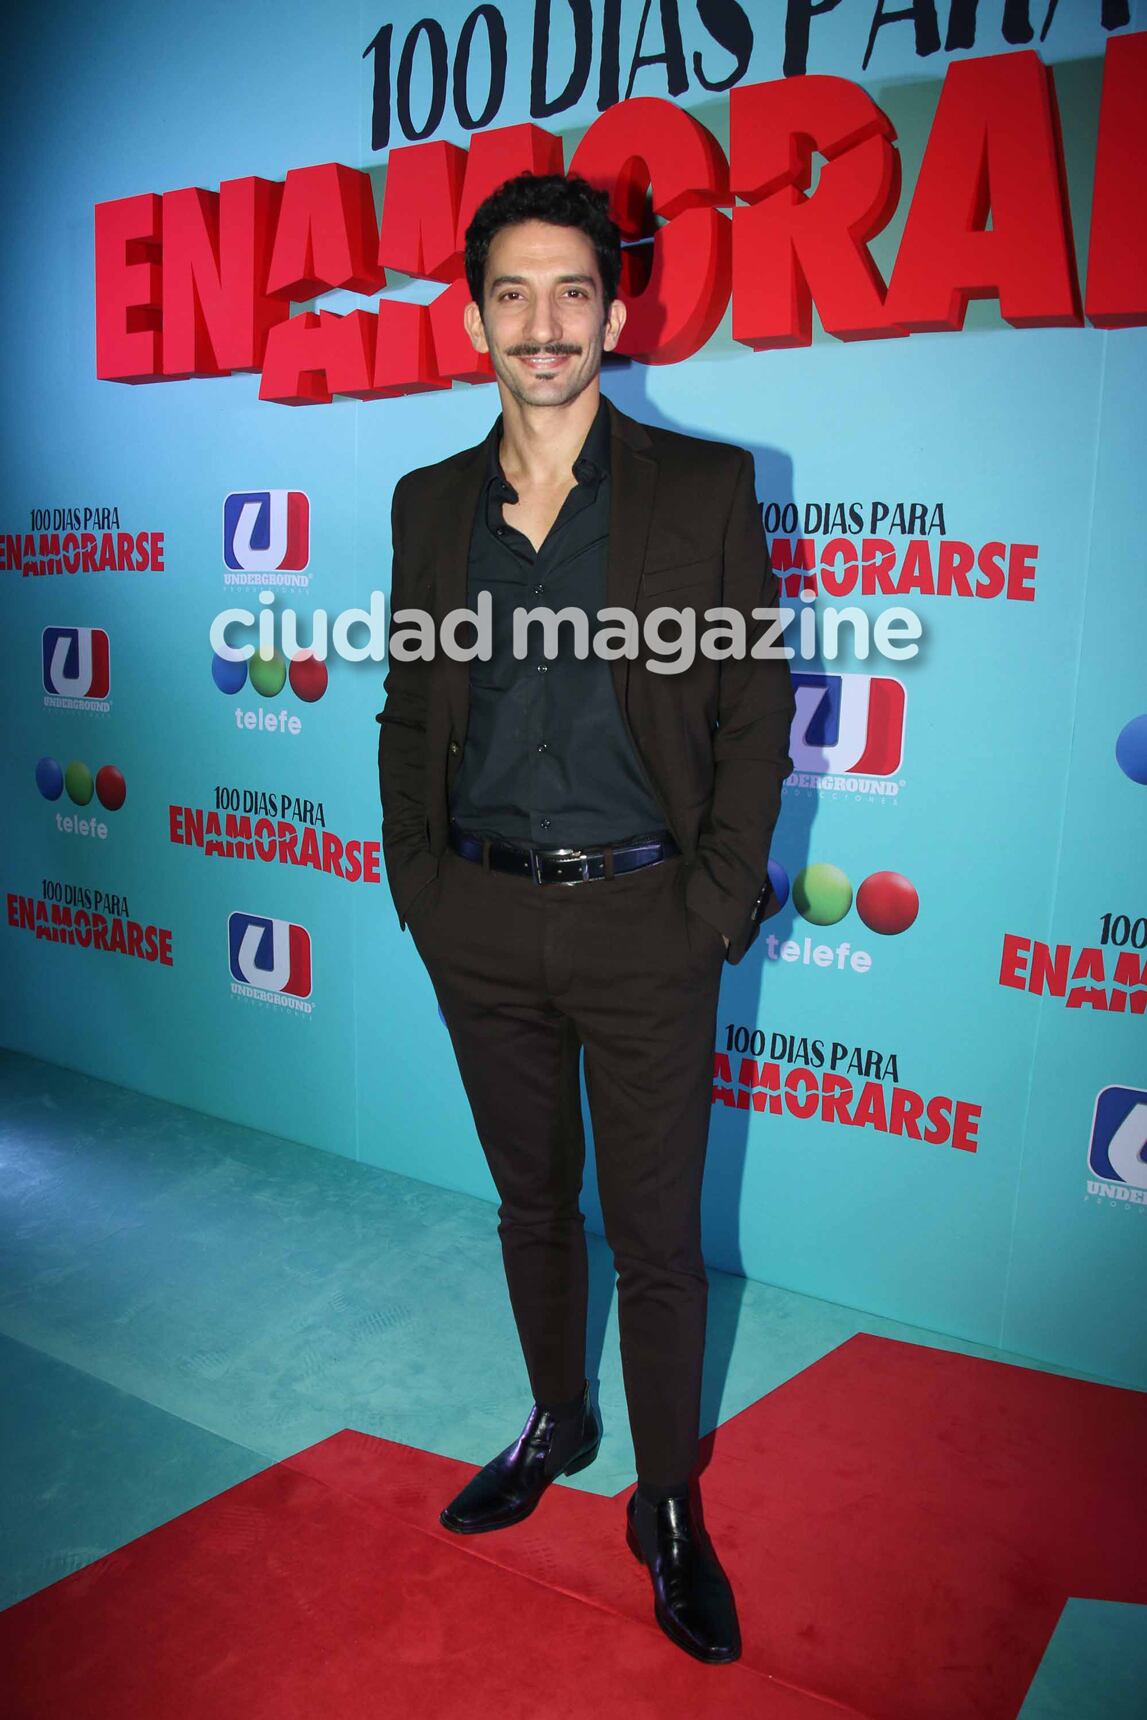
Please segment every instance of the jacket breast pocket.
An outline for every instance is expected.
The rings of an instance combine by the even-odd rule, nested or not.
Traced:
[[[709,585],[717,590],[720,579],[720,562],[719,557],[712,556],[679,563],[670,566],[643,570],[640,585],[641,592],[646,595],[658,595],[687,586]]]

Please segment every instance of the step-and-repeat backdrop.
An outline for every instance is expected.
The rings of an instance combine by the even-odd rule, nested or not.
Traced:
[[[236,10],[65,6],[14,26],[5,84],[5,361],[0,573],[5,600],[3,1038],[7,1045],[148,1093],[445,1186],[495,1199],[427,974],[395,915],[382,869],[376,759],[390,575],[389,499],[402,473],[480,440],[500,407],[489,369],[464,336],[461,234],[480,198],[520,169],[577,171],[610,191],[626,240],[627,325],[602,387],[631,416],[752,449],[765,529],[786,592],[798,714],[772,866],[778,905],[746,960],[725,970],[715,1057],[704,1238],[714,1266],[1145,1386],[1141,1313],[1147,1288],[1147,584],[1143,556],[1147,366],[1147,9],[1124,3],[661,0],[508,0],[477,6],[250,0]],[[601,1228],[591,1168],[586,1213]]]

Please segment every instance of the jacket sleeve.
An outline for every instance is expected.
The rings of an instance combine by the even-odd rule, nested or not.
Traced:
[[[730,657],[721,662],[717,728],[714,738],[715,785],[686,884],[686,902],[730,939],[726,959],[733,965],[741,959],[759,932],[759,907],[767,894],[767,864],[772,836],[781,806],[781,785],[793,768],[788,743],[795,706],[788,658],[776,656],[753,658],[752,646],[770,630],[769,620],[752,618],[753,608],[780,606],[779,582],[772,569],[756,496],[752,455],[742,448],[724,538],[723,604],[745,615],[748,649],[744,658]]]
[[[430,848],[426,800],[428,708],[431,664],[425,661],[403,662],[391,655],[396,611],[411,605],[404,549],[404,526],[409,497],[400,478],[392,499],[391,522],[393,557],[388,639],[388,669],[384,682],[384,706],[375,719],[379,723],[378,764],[384,860],[400,927],[405,927],[407,909],[421,888],[438,872],[438,860]]]

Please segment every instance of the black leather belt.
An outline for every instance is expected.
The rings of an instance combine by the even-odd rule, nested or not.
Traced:
[[[482,863],[484,847],[488,848],[489,866],[493,869],[531,877],[535,883],[575,883],[606,878],[606,847],[537,849],[496,839],[483,838],[452,826],[449,833],[450,848],[466,859]],[[629,872],[677,855],[681,852],[673,837],[667,832],[659,836],[628,844],[611,845],[613,874]]]

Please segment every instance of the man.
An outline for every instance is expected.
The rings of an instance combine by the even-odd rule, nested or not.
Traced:
[[[456,1533],[490,1532],[526,1517],[553,1480],[592,1463],[602,1434],[585,1375],[587,1264],[580,1196],[584,1159],[578,1064],[583,1049],[603,1216],[617,1271],[621,1358],[639,1482],[627,1505],[627,1543],[650,1570],[656,1620],[676,1644],[705,1662],[735,1660],[741,1643],[731,1587],[693,1516],[688,1485],[696,1455],[707,1298],[699,1229],[717,999],[723,962],[738,963],[755,937],[794,708],[786,660],[699,654],[679,673],[657,673],[651,654],[546,653],[536,631],[523,659],[512,652],[513,608],[587,611],[628,606],[642,623],[657,606],[735,609],[753,642],[768,629],[751,611],[777,603],[747,451],[638,423],[600,395],[600,365],[621,336],[620,237],[605,196],[577,178],[523,174],[497,188],[466,230],[467,333],[494,368],[503,411],[481,444],[400,478],[393,500],[392,642],[378,747],[384,854],[395,905],[431,975],[500,1202],[499,1229],[508,1288],[535,1401],[520,1437],[486,1465],[440,1514]],[[488,658],[403,660],[395,644],[412,608],[441,617],[489,595],[493,643]]]

